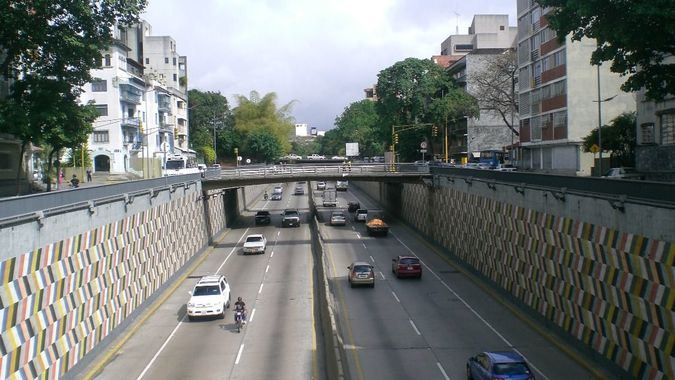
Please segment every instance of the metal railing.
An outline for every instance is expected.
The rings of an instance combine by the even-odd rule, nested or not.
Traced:
[[[341,165],[280,165],[257,167],[244,167],[233,169],[222,169],[219,178],[260,177],[266,177],[296,175],[304,176],[314,174],[320,175],[329,174],[363,174],[396,175],[400,173],[411,173],[422,174],[429,173],[429,167],[425,165],[407,164],[375,164]]]

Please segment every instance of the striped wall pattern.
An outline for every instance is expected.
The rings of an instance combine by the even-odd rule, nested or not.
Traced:
[[[225,210],[224,193],[219,190],[212,190],[207,192],[209,196],[208,200],[208,204],[209,216],[212,229],[213,233],[216,234],[223,230],[226,226],[226,215]]]
[[[622,368],[636,378],[647,379],[673,378],[675,367],[674,351],[675,335],[673,327],[675,298],[673,287],[675,276],[675,243],[657,240],[513,205],[447,187],[431,189],[425,186],[405,184],[402,195],[404,217],[410,223],[565,331]]]
[[[85,232],[22,254],[0,263],[0,378],[19,379],[34,378],[55,379],[61,377],[106,336],[206,244],[207,240],[204,224],[203,203],[197,199],[199,193],[194,192],[109,224],[99,226]]]

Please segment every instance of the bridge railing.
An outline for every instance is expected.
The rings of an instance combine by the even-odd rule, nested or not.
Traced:
[[[371,173],[375,174],[398,173],[429,173],[429,168],[423,165],[407,164],[359,164],[357,165],[279,165],[249,168],[245,167],[233,169],[223,169],[220,174],[220,178],[256,177],[266,177],[296,175],[303,176],[309,174],[366,174]]]

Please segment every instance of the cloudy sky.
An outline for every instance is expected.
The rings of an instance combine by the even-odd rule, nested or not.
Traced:
[[[196,1],[174,0],[149,0],[149,5],[143,17],[153,25],[153,35],[170,35],[176,40],[179,54],[188,56],[189,87],[202,90],[219,91],[231,101],[234,94],[248,95],[252,89],[262,94],[276,91],[281,105],[295,100],[293,115],[298,123],[307,123],[321,130],[332,129],[335,118],[352,102],[364,99],[363,89],[376,83],[378,72],[407,57],[427,58],[440,53],[440,43],[459,28],[460,34],[466,34],[474,14],[509,14],[511,26],[516,25],[516,0],[202,0]]]

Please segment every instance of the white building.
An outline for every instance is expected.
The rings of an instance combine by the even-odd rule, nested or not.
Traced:
[[[308,124],[295,124],[295,137],[308,137],[309,135],[309,129]]]
[[[510,27],[508,23],[508,15],[475,15],[473,19],[467,35],[452,35],[442,42],[441,47],[441,55],[465,55],[474,50],[479,49],[505,49],[510,48],[514,45],[518,31],[516,27]]]
[[[602,65],[598,74],[597,67],[590,64],[590,57],[596,46],[595,40],[585,39],[573,43],[569,35],[562,44],[558,43],[556,34],[548,25],[546,14],[550,9],[542,9],[534,0],[518,0],[518,30],[519,100],[521,159],[520,166],[527,169],[565,174],[590,175],[594,157],[592,153],[584,153],[581,148],[583,138],[598,126],[598,98],[602,99],[602,125],[607,124],[621,113],[634,111],[636,107],[634,94],[626,93],[619,89],[623,82],[618,74],[610,73],[609,64]],[[598,94],[598,81],[600,81],[600,94]]]

